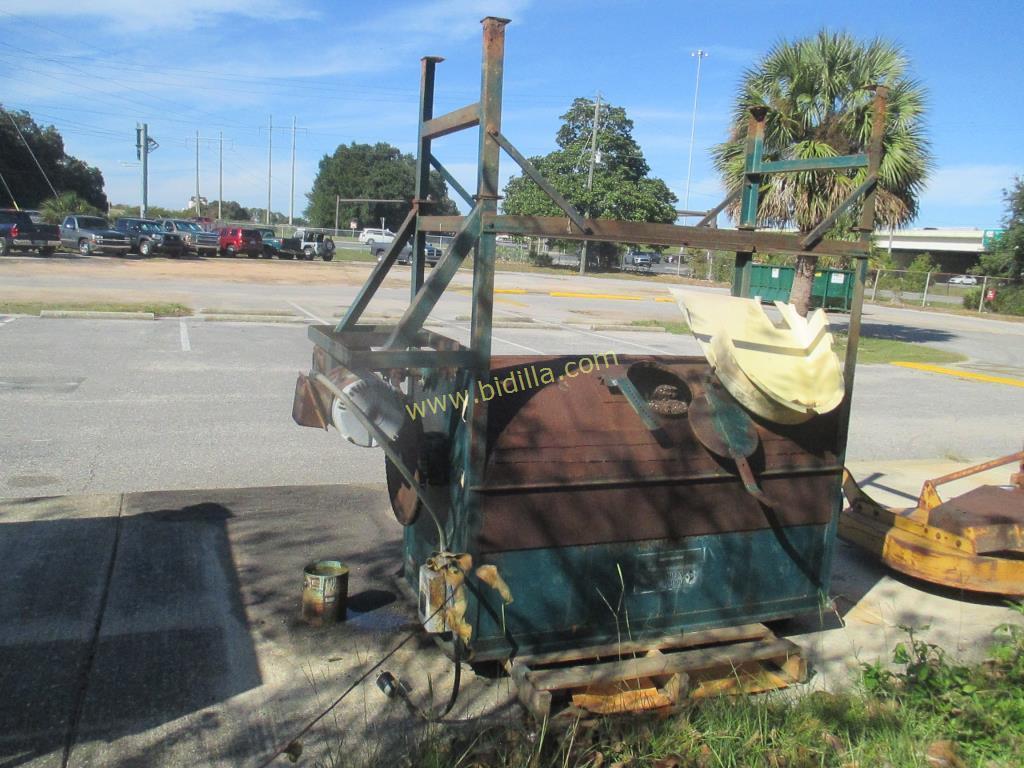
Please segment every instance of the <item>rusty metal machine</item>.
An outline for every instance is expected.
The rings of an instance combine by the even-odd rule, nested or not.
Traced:
[[[1024,596],[1024,465],[1019,466],[1006,486],[984,485],[944,502],[938,491],[939,486],[1005,465],[1024,462],[1024,450],[924,482],[916,507],[902,510],[887,507],[870,498],[847,472],[844,477],[844,491],[850,505],[841,515],[839,535],[862,547],[899,572],[937,584],[961,590],[1018,597]]]
[[[297,381],[293,415],[300,425],[338,428],[356,444],[381,446],[394,513],[405,529],[402,570],[428,629],[452,633],[468,658],[485,660],[757,622],[817,610],[826,596],[840,506],[841,482],[885,112],[886,89],[876,88],[870,143],[862,154],[811,160],[762,157],[766,109],[751,110],[743,188],[714,209],[696,227],[586,219],[552,187],[502,133],[502,80],[506,19],[485,18],[480,100],[438,117],[433,113],[436,57],[423,58],[415,199],[393,242],[337,326],[310,326],[314,363]],[[585,362],[577,356],[493,356],[491,350],[496,235],[503,233],[561,239],[732,250],[737,253],[733,296],[746,296],[755,253],[826,254],[855,261],[856,287],[844,367],[845,397],[837,408],[796,423],[773,423],[748,412],[728,393],[704,357],[602,355]],[[865,168],[864,181],[841,207],[812,232],[798,235],[755,230],[761,179],[768,174]],[[424,322],[469,254],[473,254],[472,317],[469,346],[424,328]],[[498,213],[499,154],[503,151],[550,196],[565,217],[506,216]],[[360,325],[360,318],[404,247],[413,242],[410,302],[395,326]],[[465,128],[479,131],[479,165],[476,194],[467,192],[435,157],[434,140]],[[466,216],[433,216],[426,179],[433,166],[471,209]],[[833,241],[823,238],[839,215],[861,201],[859,241]],[[440,263],[425,277],[424,238],[434,232],[456,232]],[[741,226],[733,231],[706,226],[739,196]],[[411,405],[435,397],[449,405],[413,418]]]

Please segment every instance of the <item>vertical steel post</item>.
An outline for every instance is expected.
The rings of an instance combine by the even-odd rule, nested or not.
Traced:
[[[844,367],[845,396],[841,408],[839,431],[840,462],[844,462],[852,407],[852,399],[868,265],[875,214],[876,185],[865,194],[858,227],[864,254],[856,257],[854,293],[848,328],[848,336]],[[882,158],[883,139],[885,127],[888,90],[885,86],[876,86],[872,110],[872,128],[867,151],[868,159],[866,175],[878,175]],[[880,277],[876,276],[876,287]]]
[[[756,226],[761,176],[757,174],[763,154],[764,131],[767,107],[759,106],[750,109],[745,150],[745,165],[741,193],[741,209],[739,229],[754,230]],[[733,283],[731,292],[732,296],[748,296],[750,288],[752,252],[736,252]]]
[[[978,313],[982,313],[983,311],[986,293],[987,291],[987,285],[989,277],[987,275],[983,277],[983,282],[978,308]]]
[[[929,271],[926,276],[926,283],[924,287],[922,302],[922,307],[927,307],[927,300],[931,281],[932,271]]]
[[[421,78],[417,160],[415,176],[415,193],[413,203],[421,213],[430,213],[422,208],[430,191],[431,139],[423,136],[423,124],[433,118],[435,71],[437,63],[444,61],[443,57],[429,56],[421,58]],[[412,245],[410,298],[414,298],[423,285],[425,274],[425,255],[426,233],[420,230],[418,219]]]
[[[487,404],[474,402],[479,380],[489,379],[491,354],[494,281],[494,266],[496,247],[495,234],[485,230],[480,237],[474,254],[473,303],[470,337],[470,346],[475,355],[476,365],[470,380],[470,397],[467,408],[468,440],[465,463],[464,486],[468,491],[464,499],[464,523],[455,533],[454,547],[464,551],[472,534],[480,525],[478,492],[472,489],[481,486],[486,462]],[[500,147],[494,137],[501,129],[501,116],[505,27],[510,20],[488,16],[483,21],[483,51],[480,108],[478,177],[476,199],[482,218],[497,213]]]

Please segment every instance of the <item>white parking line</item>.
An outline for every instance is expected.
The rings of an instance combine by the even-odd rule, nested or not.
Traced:
[[[180,339],[182,351],[186,352],[191,351],[190,341],[187,327],[185,319],[181,318],[179,322],[180,324]]]
[[[534,322],[556,328],[612,341],[641,349],[650,352],[661,355],[667,354],[665,350],[616,337],[557,323],[536,318],[532,318]],[[526,316],[519,313],[505,311],[509,314],[520,316]]]
[[[321,324],[328,325],[334,325],[334,323],[324,319],[310,312],[299,305],[291,301],[287,301],[288,304],[309,318],[314,320]]]
[[[495,341],[516,347],[538,354],[547,354],[540,350],[496,336],[492,333],[492,341]],[[466,331],[471,331],[470,326],[465,326],[449,321],[440,320],[440,322],[450,326],[459,328]]]

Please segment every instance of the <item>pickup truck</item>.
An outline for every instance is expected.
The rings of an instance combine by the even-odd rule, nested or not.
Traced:
[[[283,253],[285,258],[296,257],[307,260],[312,260],[318,256],[325,261],[330,261],[334,258],[335,246],[333,239],[323,232],[311,232],[296,229],[295,237],[282,239],[278,252],[279,258]]]
[[[138,252],[142,257],[148,257],[154,254],[165,254],[173,258],[181,256],[185,249],[184,243],[180,235],[176,233],[165,233],[157,222],[149,219],[123,217],[116,220],[114,228],[126,234],[131,244],[131,250]]]
[[[92,215],[71,215],[64,218],[60,230],[60,238],[63,246],[79,251],[82,255],[87,256],[97,253],[126,254],[131,246],[130,240],[125,233],[112,229],[105,218]]]
[[[199,256],[216,256],[219,248],[219,237],[217,233],[205,232],[197,222],[182,219],[162,218],[155,220],[165,233],[176,233],[181,237],[188,252]]]
[[[43,256],[51,256],[60,245],[60,231],[57,226],[37,222],[25,211],[13,209],[0,209],[0,256],[4,256],[13,251],[37,250]]]
[[[424,253],[425,261],[428,266],[433,267],[437,265],[443,255],[441,250],[430,243],[426,243]],[[396,259],[397,263],[405,265],[411,263],[412,253],[412,248],[411,243],[407,243],[403,248]],[[372,252],[378,262],[382,260],[385,254],[390,247],[390,244],[383,245],[378,244],[371,246]]]

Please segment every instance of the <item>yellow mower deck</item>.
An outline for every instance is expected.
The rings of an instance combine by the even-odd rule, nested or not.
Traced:
[[[936,486],[1004,465],[1024,461],[1023,451],[925,482],[916,508],[900,510],[883,506],[866,495],[848,472],[844,472],[843,488],[849,504],[840,517],[839,536],[875,554],[896,571],[937,584],[972,591],[1012,596],[1024,596],[1024,470],[1014,475],[1007,486],[982,486],[943,503]]]

